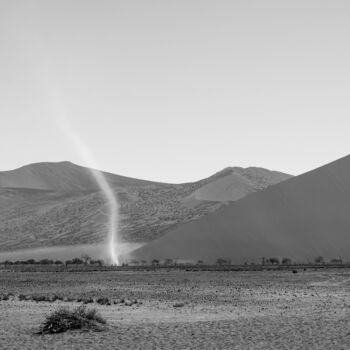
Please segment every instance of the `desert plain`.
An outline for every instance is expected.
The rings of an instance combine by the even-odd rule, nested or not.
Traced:
[[[11,293],[9,300],[0,300],[0,349],[22,349],[221,349],[350,349],[350,272],[349,268],[333,269],[305,269],[278,271],[199,271],[168,269],[159,269],[144,271],[47,272],[0,271],[0,295]],[[95,300],[102,297],[109,298],[111,305],[88,304],[88,308],[96,308],[107,321],[106,329],[101,332],[72,331],[51,335],[41,335],[35,334],[46,315],[62,306],[73,307],[79,305],[77,298],[91,298]],[[32,300],[19,300],[18,295],[33,296],[58,296],[62,299],[54,302],[36,302]],[[128,307],[128,301],[138,301]]]

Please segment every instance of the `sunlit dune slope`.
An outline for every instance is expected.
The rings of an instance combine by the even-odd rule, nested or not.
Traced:
[[[245,168],[234,167],[232,168],[227,168],[213,176],[211,181],[207,184],[204,185],[194,192],[192,196],[198,200],[221,201],[235,201],[257,191],[290,178],[291,176],[283,173],[260,168]]]

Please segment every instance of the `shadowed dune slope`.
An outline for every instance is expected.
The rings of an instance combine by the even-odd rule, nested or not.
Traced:
[[[304,261],[313,260],[315,256],[321,255],[327,258],[341,257],[350,261],[350,156],[341,159],[317,169],[270,187],[225,206],[213,213],[193,222],[184,225],[134,252],[133,257],[140,259],[154,259],[176,258],[188,260],[194,260],[201,259],[207,262],[212,262],[219,258],[230,258],[233,262],[238,263],[257,261],[264,257],[287,257],[297,260]]]

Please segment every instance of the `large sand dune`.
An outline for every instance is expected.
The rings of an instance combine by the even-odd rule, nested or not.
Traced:
[[[89,169],[67,162],[58,163],[39,163],[26,166],[12,171],[0,172],[0,252],[24,249],[102,243],[106,237],[109,212],[104,195],[100,191]],[[237,187],[237,192],[242,186],[242,182],[249,180],[249,193],[283,180],[289,175],[258,168],[251,169],[233,168],[240,170],[242,180],[233,182],[231,172],[226,169],[208,178],[191,183],[179,184],[167,184],[134,179],[108,173],[104,173],[119,200],[120,208],[119,231],[124,242],[144,243],[158,238],[170,230],[190,221],[195,220],[216,210],[227,200],[234,200],[235,196],[227,197],[222,196],[221,180],[232,188]],[[201,192],[203,187],[203,199],[195,199]],[[210,186],[209,192],[206,186]]]
[[[314,259],[316,255],[322,255],[326,258],[335,258],[340,256],[345,259],[350,261],[350,155],[339,160],[317,169],[273,186],[230,204],[207,216],[195,221],[184,225],[134,252],[136,258],[157,259],[174,258],[192,260],[202,259],[208,262],[214,261],[218,258],[228,258],[237,263],[257,261],[264,257],[287,257],[297,260],[305,261]]]

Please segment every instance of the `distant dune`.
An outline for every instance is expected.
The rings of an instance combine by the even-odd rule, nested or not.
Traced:
[[[62,192],[76,192],[93,191],[100,190],[89,168],[76,165],[70,162],[60,162],[56,163],[50,162],[38,163],[27,165],[15,170],[0,172],[0,188],[20,188],[33,189],[50,190]],[[138,186],[150,184],[152,182],[107,173],[103,173],[112,186]]]
[[[221,208],[215,212],[192,222],[183,225],[162,237],[135,251],[133,255],[138,259],[157,259],[174,258],[189,260],[201,260],[212,262],[219,258],[227,258],[237,263],[260,261],[261,257],[289,257],[296,261],[312,261],[318,254],[328,259],[340,257],[350,261],[350,155],[339,160],[307,173],[280,183],[246,197]]]
[[[69,162],[41,163],[33,164],[11,171],[0,172],[0,251],[10,251],[22,249],[101,243],[106,237],[108,217],[108,210],[105,197],[100,191],[88,168],[82,167]],[[226,203],[290,177],[291,176],[258,168],[227,168],[211,177],[191,183],[179,184],[167,184],[130,178],[112,174],[104,173],[113,190],[118,197],[120,205],[120,214],[119,227],[121,236],[124,242],[144,243],[156,239],[187,222],[196,220],[203,216],[215,211]]]
[[[251,167],[246,169],[237,167],[227,168],[211,177],[211,181],[207,184],[202,186],[192,194],[192,197],[199,201],[203,200],[210,201],[235,201],[257,191],[291,178],[291,176],[283,173],[260,168],[255,168]]]

